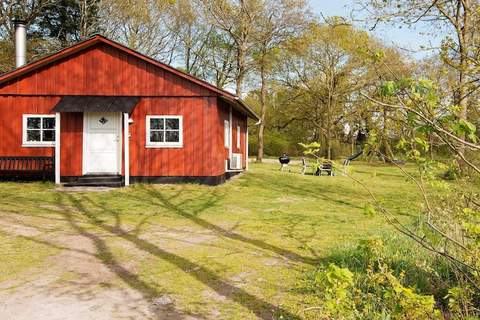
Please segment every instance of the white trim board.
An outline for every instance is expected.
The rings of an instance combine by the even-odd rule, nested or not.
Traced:
[[[60,185],[61,181],[61,128],[61,114],[57,112],[55,115],[56,122],[55,125],[55,183]]]
[[[129,114],[124,112],[123,116],[123,120],[124,132],[123,131],[124,139],[124,170],[125,182],[125,186],[129,186],[130,184],[130,174],[129,153],[129,136],[130,138],[129,129]]]

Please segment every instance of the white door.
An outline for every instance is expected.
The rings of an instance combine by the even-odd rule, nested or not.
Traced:
[[[93,112],[89,113],[85,113],[84,120],[84,149],[83,174],[119,174],[121,170],[121,113],[110,113]]]

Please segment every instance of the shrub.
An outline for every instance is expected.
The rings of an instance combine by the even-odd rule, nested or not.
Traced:
[[[397,319],[401,320],[414,319],[443,319],[443,312],[448,308],[453,319],[462,318],[462,313],[458,310],[470,297],[464,297],[467,293],[454,288],[455,280],[444,261],[412,249],[412,244],[396,238],[390,238],[386,241],[378,238],[363,240],[356,246],[337,250],[330,256],[317,268],[306,275],[302,288],[310,293],[314,293],[318,299],[315,306],[306,309],[306,313],[315,313],[315,319]]]

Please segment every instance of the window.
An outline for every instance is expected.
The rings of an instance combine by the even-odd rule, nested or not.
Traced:
[[[32,146],[55,146],[55,115],[23,115],[23,146],[29,147]]]
[[[230,125],[228,120],[225,120],[224,123],[224,144],[225,148],[229,148],[230,146]]]
[[[237,134],[236,132],[237,136],[236,134],[237,142],[237,148],[240,148],[241,146],[241,135],[240,126],[237,126]]]
[[[183,133],[182,116],[147,116],[146,123],[146,135],[147,147],[167,147],[178,148],[183,147]]]

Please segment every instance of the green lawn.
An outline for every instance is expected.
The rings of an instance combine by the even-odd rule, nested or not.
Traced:
[[[92,259],[114,276],[90,284],[94,290],[109,290],[113,287],[127,287],[139,292],[145,300],[152,301],[167,294],[174,302],[173,308],[183,315],[207,319],[271,319],[282,315],[287,319],[305,318],[304,309],[308,307],[309,297],[296,288],[303,274],[327,256],[332,249],[372,236],[391,232],[380,216],[366,216],[363,208],[369,200],[367,192],[348,178],[340,175],[333,177],[301,176],[294,166],[291,173],[278,171],[278,166],[269,164],[253,164],[250,171],[221,186],[213,187],[194,185],[135,185],[128,188],[101,192],[74,192],[56,191],[54,185],[39,183],[0,183],[0,282],[15,281],[15,287],[7,286],[13,293],[19,287],[28,289],[28,281],[56,272],[57,284],[82,278],[82,272],[69,267],[59,272],[54,266],[68,266],[69,262],[62,260],[69,251]],[[413,209],[419,200],[413,191],[414,187],[393,167],[367,165],[354,163],[352,167],[354,176],[365,182],[387,207],[407,221],[415,214]]]

